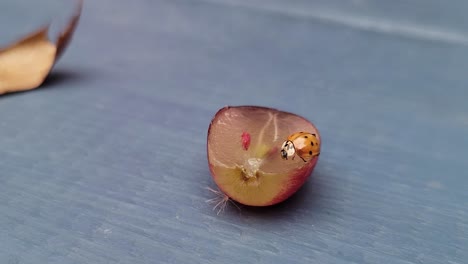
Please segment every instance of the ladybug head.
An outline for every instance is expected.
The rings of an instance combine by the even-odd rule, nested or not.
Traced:
[[[282,158],[286,160],[289,158],[287,157],[293,157],[295,154],[295,148],[293,142],[289,140],[286,140],[282,145],[280,153]]]

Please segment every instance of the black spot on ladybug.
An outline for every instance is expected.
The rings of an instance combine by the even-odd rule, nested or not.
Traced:
[[[314,146],[314,144],[315,143],[311,142],[311,145]]]
[[[315,137],[316,137],[316,134],[311,134]]]
[[[312,151],[309,151],[309,155],[312,155]]]
[[[308,136],[304,136],[304,138],[308,138]]]

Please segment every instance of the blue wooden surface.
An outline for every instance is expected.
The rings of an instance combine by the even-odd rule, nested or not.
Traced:
[[[468,167],[466,160],[468,145],[468,22],[466,1],[411,1],[357,0],[353,1],[167,0],[143,1],[102,0],[86,2],[80,24],[73,43],[44,87],[34,91],[0,97],[0,263],[393,263],[466,263],[468,259]],[[300,114],[313,121],[322,132],[323,152],[313,176],[295,196],[280,205],[268,208],[229,207],[220,217],[204,201],[214,197],[205,187],[214,186],[208,171],[206,157],[206,133],[211,117],[221,106],[246,104],[270,106]],[[0,2],[0,43],[7,43],[55,16],[64,17],[60,10],[71,10],[71,3],[60,1],[7,0]]]

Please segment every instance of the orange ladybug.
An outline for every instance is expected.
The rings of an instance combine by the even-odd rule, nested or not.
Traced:
[[[316,135],[317,134],[313,134],[305,132],[298,132],[290,135],[287,139],[282,145],[280,153],[282,158],[287,160],[289,156],[293,160],[296,154],[305,162],[315,157],[320,155],[320,142]]]

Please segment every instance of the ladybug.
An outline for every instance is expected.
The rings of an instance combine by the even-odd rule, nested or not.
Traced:
[[[286,160],[291,156],[293,161],[296,154],[305,162],[315,157],[320,155],[320,142],[316,135],[311,133],[303,132],[298,132],[290,135],[287,139],[282,145],[280,153],[282,158]]]

